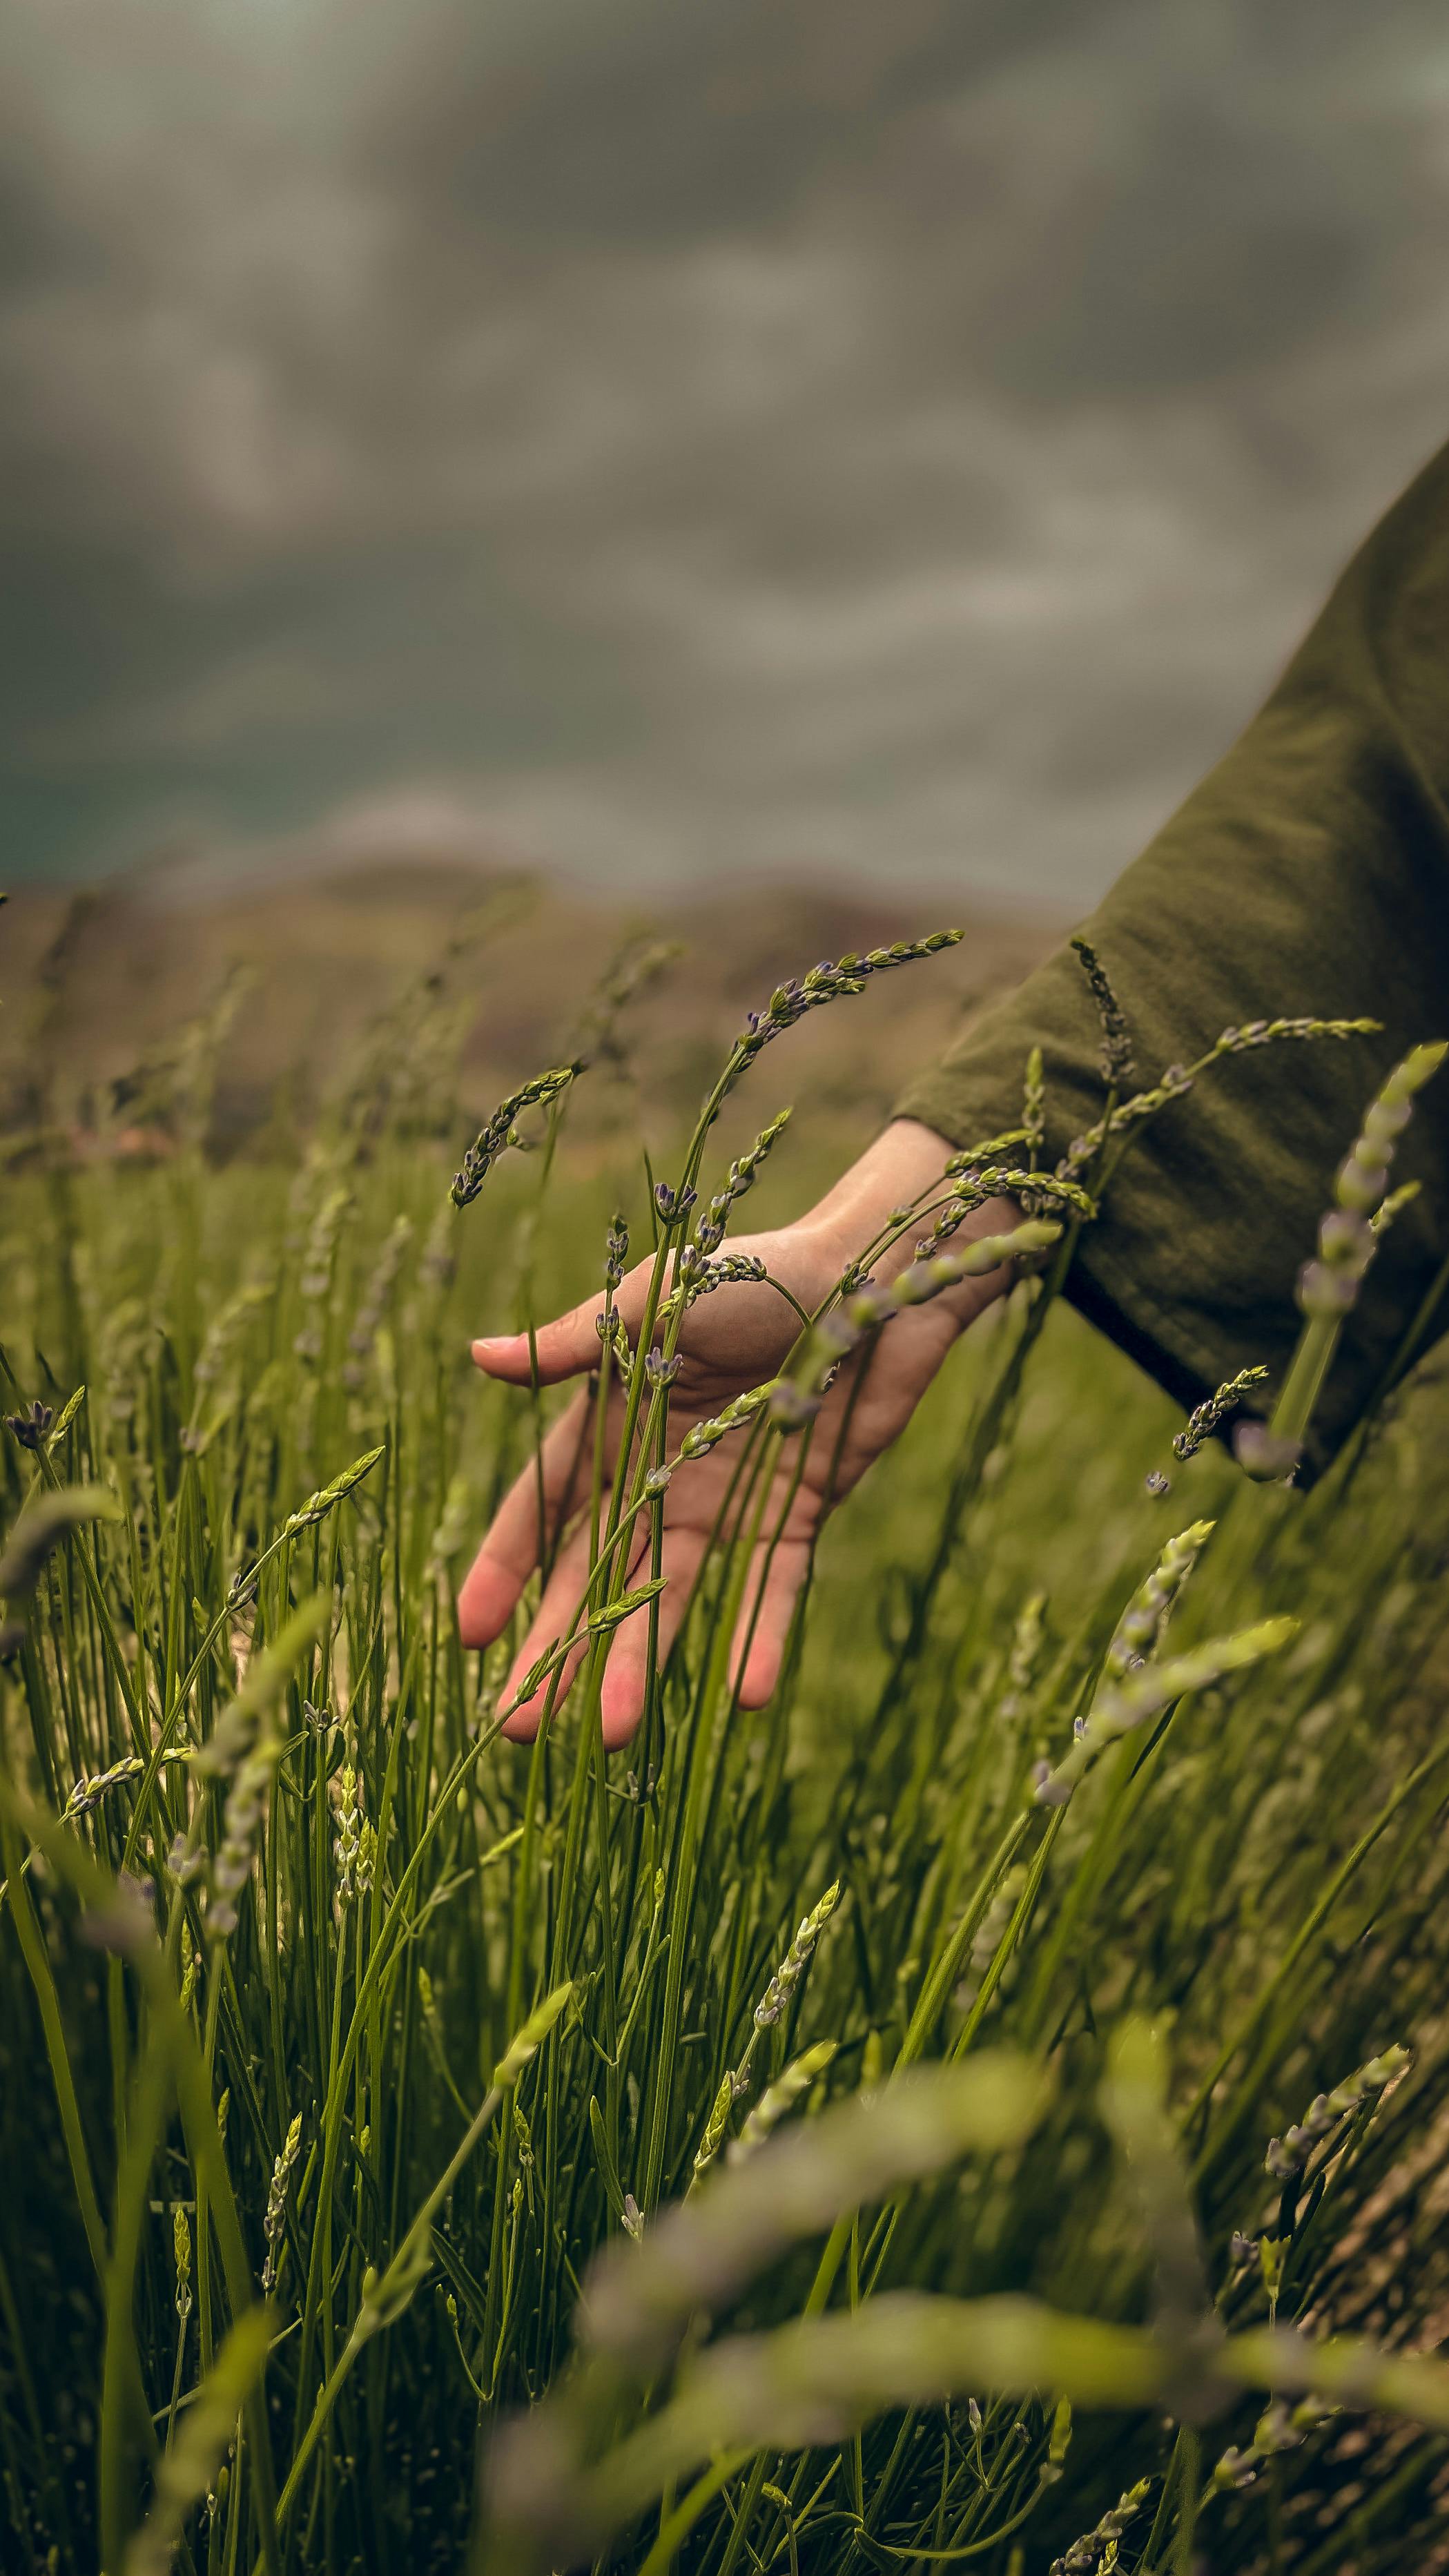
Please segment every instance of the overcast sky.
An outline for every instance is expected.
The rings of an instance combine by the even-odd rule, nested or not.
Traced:
[[[0,511],[5,865],[13,876],[86,872],[170,847],[242,869],[350,852],[489,850],[646,887],[740,871],[842,870],[1085,905],[1231,736],[1373,514],[1449,429],[1449,18],[1429,0],[363,0],[10,0],[0,56]]]

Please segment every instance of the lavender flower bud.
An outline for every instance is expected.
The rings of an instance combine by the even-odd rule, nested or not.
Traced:
[[[1361,1141],[1371,1150],[1378,1149],[1381,1160],[1387,1161],[1394,1145],[1409,1123],[1413,1113],[1410,1098],[1379,1098],[1371,1104],[1365,1116]]]
[[[1263,1424],[1245,1420],[1236,1427],[1233,1442],[1234,1452],[1240,1466],[1256,1482],[1278,1481],[1291,1474],[1302,1457],[1302,1445],[1300,1441],[1275,1435]]]
[[[1255,2480],[1260,2464],[1251,2451],[1230,2447],[1221,2455],[1213,2470],[1212,2487],[1219,2492],[1245,2488]]]
[[[1372,1256],[1374,1245],[1372,1229],[1360,1214],[1347,1208],[1335,1208],[1325,1216],[1320,1226],[1319,1245],[1321,1257],[1335,1266],[1362,1270]]]
[[[513,1122],[526,1109],[552,1103],[584,1069],[581,1059],[569,1065],[539,1075],[501,1103],[468,1149],[449,1191],[453,1205],[460,1210],[476,1199],[491,1169],[504,1152],[521,1144]]]
[[[801,1921],[786,1956],[772,1978],[754,2014],[755,2026],[760,2029],[771,2027],[778,2022],[789,2003],[826,1923],[837,1906],[840,1891],[839,1882],[833,1882],[810,1914]]]
[[[665,1182],[656,1183],[654,1194],[655,1204],[662,1222],[671,1227],[682,1222],[697,1202],[697,1193],[692,1187],[682,1186],[677,1190]]]
[[[800,1429],[815,1417],[821,1409],[822,1396],[783,1378],[772,1387],[769,1401],[770,1419],[785,1429]]]
[[[1265,1367],[1256,1365],[1244,1369],[1223,1384],[1191,1414],[1182,1432],[1173,1439],[1173,1450],[1179,1461],[1187,1462],[1249,1387],[1262,1382],[1269,1375]]]
[[[1356,1301],[1359,1280],[1353,1275],[1318,1259],[1304,1265],[1299,1275],[1297,1295],[1300,1308],[1305,1315],[1314,1318],[1338,1318],[1351,1311]]]
[[[622,1214],[615,1214],[606,1241],[605,1285],[611,1295],[622,1282],[629,1249],[629,1231],[626,1219]]]
[[[1093,946],[1083,937],[1077,936],[1070,942],[1081,964],[1097,1007],[1102,1035],[1100,1069],[1103,1081],[1112,1089],[1119,1089],[1131,1081],[1135,1072],[1130,1035],[1125,1017],[1110,980]]]
[[[39,1451],[55,1419],[53,1408],[36,1399],[22,1412],[3,1416],[5,1428],[9,1430],[20,1446],[32,1452]]]
[[[1386,1162],[1371,1160],[1364,1150],[1363,1139],[1345,1161],[1337,1175],[1336,1194],[1342,1207],[1367,1215],[1378,1205],[1387,1187],[1388,1167]]]

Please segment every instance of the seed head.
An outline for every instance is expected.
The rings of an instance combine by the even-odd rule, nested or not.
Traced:
[[[724,2135],[730,2111],[736,2098],[735,2076],[727,2070],[718,2087],[706,2126],[693,2160],[692,2173],[697,2178],[708,2168],[717,2154]]]
[[[773,1976],[753,2015],[758,2030],[773,2026],[787,2008],[824,1927],[839,1902],[840,1888],[838,1880],[830,1886],[810,1914],[801,1921],[786,1956]]]
[[[937,953],[959,942],[963,933],[953,930],[933,933],[914,941],[901,941],[860,954],[845,952],[838,961],[823,960],[800,978],[790,978],[777,987],[763,1011],[747,1013],[745,1028],[734,1050],[740,1069],[774,1037],[795,1025],[810,1011],[843,997],[861,994],[869,976]]]
[[[1045,1087],[1042,1049],[1034,1044],[1028,1056],[1024,1087],[1022,1119],[1023,1139],[1032,1157],[1040,1153],[1044,1141],[1045,1125]]]
[[[1116,2555],[1116,2546],[1131,2521],[1143,2511],[1151,2489],[1152,2480],[1143,2478],[1121,2495],[1116,2506],[1104,2514],[1093,2530],[1076,2541],[1065,2554],[1052,2562],[1049,2576],[1092,2576],[1092,2571],[1111,2565]]]
[[[733,2166],[745,2160],[760,2147],[833,2059],[838,2043],[828,2038],[815,2044],[783,2070],[747,2117],[739,2136],[727,2149],[727,2162]]]
[[[74,1783],[62,1812],[63,1820],[73,1821],[92,1812],[110,1790],[134,1778],[145,1769],[145,1764],[139,1756],[131,1755],[122,1758],[100,1774],[79,1776]]]
[[[1084,1731],[1055,1767],[1038,1762],[1031,1775],[1031,1801],[1039,1806],[1065,1805],[1091,1763],[1102,1750],[1184,1696],[1246,1668],[1285,1647],[1297,1633],[1298,1622],[1290,1618],[1274,1618],[1230,1636],[1214,1639],[1173,1658],[1155,1659],[1098,1688]]]
[[[1098,1011],[1102,1035],[1099,1063],[1102,1077],[1109,1089],[1119,1090],[1134,1079],[1135,1071],[1130,1035],[1126,1019],[1108,975],[1093,945],[1080,934],[1070,942],[1080,961]]]
[[[1414,1096],[1439,1067],[1447,1050],[1443,1044],[1415,1048],[1394,1070],[1365,1114],[1363,1129],[1335,1178],[1335,1203],[1320,1224],[1317,1257],[1304,1266],[1298,1282],[1298,1303],[1307,1318],[1337,1322],[1352,1310],[1375,1251],[1378,1231],[1372,1221],[1385,1202],[1390,1170],[1399,1140],[1411,1117]]]
[[[766,1265],[759,1256],[737,1253],[728,1253],[693,1264],[686,1283],[686,1302],[690,1305],[722,1286],[733,1284],[756,1284],[764,1282],[768,1276]]]
[[[725,1180],[710,1202],[707,1215],[697,1229],[696,1240],[699,1251],[706,1257],[713,1253],[723,1239],[731,1209],[753,1186],[766,1159],[788,1124],[792,1113],[787,1106],[768,1124],[745,1154],[732,1163]]]
[[[1168,1542],[1158,1563],[1128,1603],[1108,1648],[1104,1673],[1109,1682],[1139,1668],[1142,1661],[1158,1647],[1176,1599],[1214,1528],[1214,1522],[1197,1522]]]
[[[1316,2146],[1349,2114],[1377,2096],[1406,2072],[1412,2062],[1411,2051],[1398,2044],[1371,2060],[1329,2093],[1316,2095],[1301,2123],[1291,2126],[1283,2137],[1270,2140],[1264,2167],[1275,2179],[1285,2182],[1302,2171]]]
[[[1266,1367],[1254,1365],[1244,1369],[1218,1387],[1215,1392],[1194,1410],[1183,1429],[1173,1440],[1174,1455],[1186,1464],[1250,1387],[1262,1383],[1268,1375]]]
[[[271,1783],[282,1749],[281,1737],[268,1733],[251,1746],[233,1774],[223,1816],[222,1840],[211,1870],[211,1893],[206,1916],[206,1930],[213,1939],[224,1939],[237,1929],[239,1895],[250,1874]]]
[[[300,2153],[301,2133],[301,2116],[296,2114],[290,2122],[282,2150],[275,2158],[262,2230],[267,2248],[261,2278],[263,2296],[270,2295],[277,2278],[277,2250],[285,2225],[286,2194],[289,2177]]]
[[[561,1095],[584,1068],[581,1058],[564,1067],[552,1069],[539,1075],[500,1103],[466,1152],[448,1193],[454,1207],[460,1210],[476,1199],[493,1167],[505,1151],[522,1144],[514,1123],[525,1110],[550,1103]]]
[[[53,1408],[37,1399],[21,1412],[4,1416],[4,1424],[21,1447],[33,1452],[40,1449],[52,1427],[55,1417]]]
[[[677,1189],[664,1181],[655,1185],[654,1198],[659,1217],[666,1227],[671,1228],[683,1222],[697,1202],[697,1191],[690,1185],[680,1185]]]
[[[338,1871],[337,1894],[339,1906],[349,1902],[356,1888],[361,1842],[362,1789],[355,1767],[349,1761],[341,1772],[336,1833]]]
[[[627,1262],[629,1246],[629,1230],[626,1218],[621,1214],[615,1213],[606,1240],[605,1284],[610,1296],[621,1284]]]
[[[1276,1434],[1265,1424],[1245,1419],[1235,1427],[1233,1438],[1234,1454],[1245,1473],[1256,1482],[1290,1481],[1303,1455],[1302,1441]]]
[[[188,2214],[183,2206],[178,2203],[173,2206],[173,2255],[176,2280],[175,2307],[178,2319],[184,2329],[193,2303],[191,2284],[192,2250],[191,2232]]]
[[[774,1385],[765,1385],[747,1391],[729,1402],[718,1415],[693,1426],[682,1441],[675,1464],[704,1456],[731,1432],[747,1426],[770,1402],[774,1392]]]
[[[333,1509],[352,1494],[385,1453],[385,1444],[379,1444],[357,1459],[327,1486],[313,1493],[284,1523],[281,1536],[289,1540],[318,1523]]]

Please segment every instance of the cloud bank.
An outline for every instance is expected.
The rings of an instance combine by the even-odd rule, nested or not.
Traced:
[[[1344,554],[1449,424],[1449,29],[1425,0],[1130,0],[732,0],[495,0],[488,10],[413,0],[15,0],[0,51],[0,718],[9,865],[23,874],[86,871],[170,845],[243,869],[250,853],[468,844],[638,886],[818,869],[1085,905],[1247,716]]]

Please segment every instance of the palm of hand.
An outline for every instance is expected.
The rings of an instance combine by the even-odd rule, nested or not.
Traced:
[[[903,1313],[843,1366],[803,1447],[794,1438],[783,1444],[755,1544],[735,1640],[735,1676],[743,1706],[762,1706],[775,1687],[793,1613],[823,1516],[900,1432],[954,1339],[960,1323],[937,1306]],[[582,1389],[547,1435],[540,1458],[545,1528],[540,1532],[540,1471],[531,1463],[503,1503],[459,1595],[459,1622],[464,1644],[483,1647],[502,1633],[529,1575],[562,1534],[537,1611],[505,1686],[505,1705],[535,1662],[573,1626],[589,1575],[589,1527],[568,1527],[588,1499],[592,1467],[593,1399]],[[766,1282],[722,1286],[690,1307],[678,1340],[679,1373],[671,1388],[668,1449],[673,1458],[686,1431],[778,1371],[800,1332],[799,1315],[775,1288]],[[666,1585],[658,1613],[660,1654],[668,1653],[735,1478],[738,1447],[729,1439],[676,1469],[664,1498],[660,1566]],[[731,1242],[731,1251],[753,1254],[808,1313],[825,1301],[846,1258],[838,1241],[804,1223]],[[649,1646],[649,1617],[640,1611],[614,1633],[601,1691],[604,1741],[611,1748],[629,1740],[643,1711]],[[546,1384],[589,1372],[598,1362],[597,1298],[536,1335],[538,1375]],[[532,1368],[526,1337],[474,1345],[475,1359],[492,1374],[527,1384]],[[642,1264],[621,1285],[615,1305],[632,1335],[643,1320],[650,1265]],[[526,1742],[536,1733],[550,1693],[547,1682],[511,1714],[504,1733]],[[617,1386],[608,1402],[604,1454],[606,1492],[615,1471],[626,1407]],[[652,1528],[641,1513],[628,1567],[631,1580],[647,1570]]]

